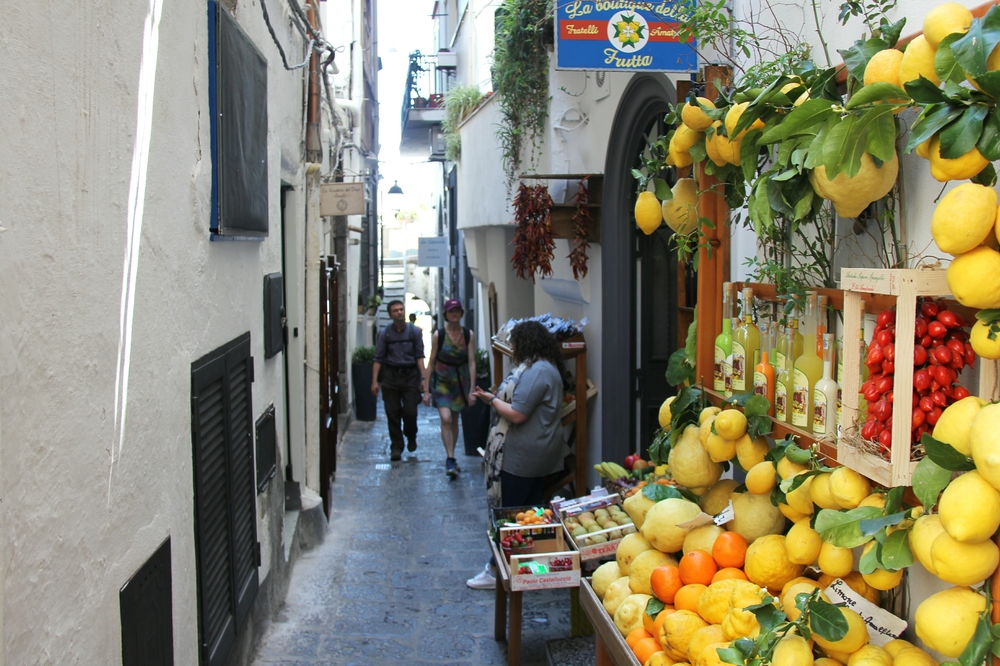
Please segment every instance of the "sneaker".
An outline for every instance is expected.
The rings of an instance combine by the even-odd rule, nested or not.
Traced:
[[[486,565],[485,569],[474,577],[467,580],[466,585],[472,589],[480,589],[484,590],[491,589],[495,589],[496,585],[496,580],[491,571],[491,565]]]
[[[459,470],[455,458],[448,458],[446,461],[446,474],[450,479],[454,480],[458,476]]]
[[[390,456],[390,460],[394,462],[399,461],[401,460],[402,456],[401,452],[393,451],[392,451]]]
[[[416,438],[412,439],[409,439],[407,445],[407,450],[410,452],[414,452],[417,448],[417,443],[415,439]]]

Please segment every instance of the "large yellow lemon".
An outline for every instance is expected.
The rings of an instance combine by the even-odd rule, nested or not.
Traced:
[[[701,107],[705,107],[709,109],[716,109],[715,104],[709,99],[702,97],[698,97],[697,101],[700,105],[689,102],[684,105],[681,112],[682,122],[691,129],[697,131],[703,131],[709,128],[713,122]]]
[[[955,540],[945,531],[936,538],[931,547],[931,555],[937,577],[954,585],[971,585],[985,579],[995,571],[1000,560],[1000,551],[995,543],[989,540],[978,543],[963,543]]]
[[[693,130],[685,124],[681,124],[676,128],[671,140],[673,144],[678,151],[688,151],[704,136],[703,132]]]
[[[971,11],[957,2],[950,2],[939,5],[928,12],[924,18],[923,27],[923,33],[929,44],[935,48],[948,36],[955,33],[964,34],[969,31],[973,18]]]
[[[721,477],[723,471],[721,464],[713,462],[701,444],[699,437],[699,427],[689,424],[669,454],[668,461],[669,468],[674,478],[679,484],[692,488],[709,488]]]
[[[884,82],[900,87],[899,74],[900,66],[903,56],[903,52],[896,49],[885,49],[875,54],[869,61],[864,73],[864,85],[869,85],[876,82]]]
[[[924,515],[917,519],[913,527],[908,534],[908,540],[915,559],[919,562],[931,573],[937,575],[931,555],[931,548],[935,539],[945,531],[938,514],[933,515]]]
[[[854,218],[863,212],[871,203],[884,197],[893,189],[898,173],[898,156],[894,155],[890,161],[883,163],[881,167],[877,167],[869,153],[864,153],[858,173],[853,178],[842,172],[831,180],[826,176],[826,167],[822,165],[812,170],[809,175],[810,182],[817,194],[833,202],[836,212],[843,217]]]
[[[663,201],[661,210],[662,218],[671,229],[679,234],[686,235],[697,228],[699,222],[698,207],[698,192],[696,180],[689,178],[680,178],[672,188],[673,198]]]
[[[938,440],[951,446],[964,455],[971,456],[971,451],[969,439],[972,423],[975,417],[987,402],[976,396],[970,395],[948,406],[941,415],[933,430],[933,437]]]
[[[639,194],[636,202],[634,211],[636,222],[640,229],[647,235],[651,234],[659,227],[663,220],[661,210],[661,206],[654,193],[648,191],[644,191]]]
[[[728,135],[736,140],[740,140],[750,129],[762,129],[765,125],[763,121],[758,118],[751,123],[750,127],[740,132],[739,135],[735,135],[735,130],[739,120],[749,105],[749,102],[743,102],[732,106],[726,114],[724,123]]]
[[[952,180],[963,180],[972,178],[981,172],[990,162],[974,147],[963,155],[957,158],[947,158],[941,156],[939,135],[935,135],[931,140],[928,152],[929,154],[930,170],[932,177],[941,182],[946,182]]]
[[[939,501],[938,509],[942,524],[948,534],[957,541],[965,543],[977,543],[989,539],[1000,526],[1000,492],[984,479],[977,471],[973,470],[959,476],[946,487]]]
[[[756,465],[764,461],[769,449],[766,439],[762,437],[752,438],[747,434],[745,434],[736,441],[736,455],[741,468],[748,471]]]
[[[788,581],[801,575],[804,567],[789,561],[785,545],[785,536],[778,534],[771,534],[759,538],[751,543],[746,553],[745,572],[750,581],[762,587],[766,587],[773,590],[780,590]]]
[[[814,563],[819,555],[824,542],[818,533],[811,527],[808,518],[794,524],[786,536],[785,546],[789,561],[795,564],[810,565]]]
[[[869,642],[869,636],[866,623],[856,611],[843,607],[838,607],[840,611],[848,623],[849,629],[847,634],[841,639],[837,641],[830,641],[814,632],[813,637],[817,645],[826,650],[832,650],[838,652],[854,653]]]
[[[972,327],[970,337],[970,343],[976,354],[984,358],[993,360],[1000,359],[1000,334],[997,334],[992,341],[989,337],[991,325],[977,319]]]
[[[1000,253],[985,246],[979,246],[954,258],[947,270],[946,277],[949,289],[958,301],[965,306],[979,309],[1000,308]]]
[[[817,563],[823,574],[831,576],[835,578],[841,578],[852,572],[854,562],[853,553],[851,549],[833,545],[832,543],[824,542],[822,546],[819,554]]]
[[[997,213],[997,204],[998,196],[995,189],[974,183],[963,183],[951,190],[940,200],[933,213],[931,224],[931,233],[939,248],[943,251],[953,255],[962,254],[982,244],[994,229]]]
[[[824,473],[814,476],[810,489],[811,498],[815,505],[825,509],[839,509],[841,508],[834,498],[830,490],[830,473]]]
[[[670,428],[672,417],[670,406],[672,402],[676,399],[676,396],[670,396],[662,403],[658,413],[658,423],[663,430],[666,430]]]
[[[831,473],[830,488],[833,499],[844,509],[854,509],[870,494],[871,489],[870,482],[864,477],[847,467],[840,467]]]
[[[747,429],[747,418],[743,413],[735,409],[730,409],[721,412],[715,419],[714,426],[717,433],[721,436],[727,439],[735,440],[745,434]]]
[[[990,404],[983,407],[976,415],[972,422],[969,435],[970,450],[978,472],[995,488],[1000,489],[1000,404]]]
[[[734,493],[732,497],[735,519],[724,526],[728,529],[741,535],[751,544],[757,539],[762,536],[782,533],[785,523],[785,518],[778,508],[771,503],[770,496],[747,493]]]
[[[915,614],[915,629],[918,636],[930,649],[935,650],[949,657],[958,657],[963,651],[974,635],[979,616],[986,608],[986,599],[981,595],[965,587],[953,587],[932,595],[919,604]]]
[[[751,468],[748,472],[745,482],[749,493],[759,495],[769,495],[776,484],[775,473],[775,467],[773,461],[762,461]]]
[[[682,550],[684,540],[689,530],[677,525],[687,522],[702,512],[698,505],[685,499],[671,498],[656,503],[647,513],[641,529],[641,534],[654,548],[663,553],[672,553]]]
[[[940,82],[934,66],[934,60],[936,53],[936,47],[931,45],[923,34],[909,41],[900,64],[899,77],[901,86],[910,81],[915,80],[922,76],[936,85]]]

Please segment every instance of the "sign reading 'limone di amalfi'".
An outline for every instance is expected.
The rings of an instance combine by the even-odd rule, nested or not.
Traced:
[[[698,68],[694,41],[682,42],[679,33],[679,8],[674,1],[648,2],[633,0],[558,0],[556,36],[557,69],[572,69],[618,71],[693,71]]]

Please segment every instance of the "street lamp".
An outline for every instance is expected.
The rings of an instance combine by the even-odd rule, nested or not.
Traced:
[[[394,185],[389,188],[387,193],[390,195],[402,195],[403,193],[402,189],[399,186],[397,180],[394,180]]]

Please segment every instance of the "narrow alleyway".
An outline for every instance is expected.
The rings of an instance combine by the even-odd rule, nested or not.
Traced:
[[[493,640],[494,592],[468,589],[464,581],[480,571],[490,555],[486,535],[485,488],[478,457],[465,457],[461,438],[456,453],[462,472],[457,480],[449,481],[444,472],[444,455],[436,410],[421,406],[417,452],[404,454],[402,462],[390,464],[388,431],[381,407],[375,423],[352,422],[339,448],[331,526],[323,544],[303,555],[295,565],[285,606],[280,609],[254,661],[258,666],[366,666],[377,663],[495,665],[507,664],[507,643]],[[552,590],[524,595],[522,665],[549,666],[547,642],[570,637],[569,590]],[[552,666],[593,662],[593,640],[559,640],[550,647],[559,657]]]

